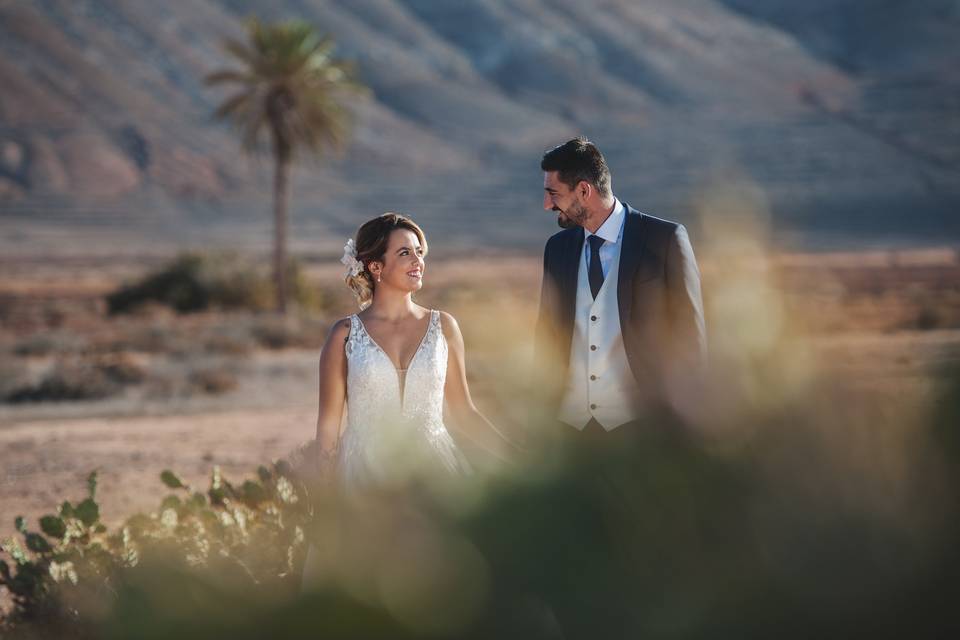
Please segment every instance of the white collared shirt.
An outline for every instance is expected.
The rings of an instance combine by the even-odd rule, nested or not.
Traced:
[[[604,239],[604,243],[599,250],[601,266],[604,278],[609,274],[611,265],[615,256],[619,254],[615,245],[619,244],[621,240],[626,216],[626,208],[619,200],[615,198],[613,210],[595,234],[584,228],[585,236],[583,248],[583,258],[589,274],[590,260],[590,248],[588,240],[591,236],[596,235]]]

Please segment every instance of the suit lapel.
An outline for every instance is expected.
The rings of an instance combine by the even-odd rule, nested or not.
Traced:
[[[639,266],[643,250],[643,237],[642,229],[644,222],[643,214],[624,203],[627,212],[623,232],[619,264],[618,287],[617,293],[621,332],[629,332],[630,322],[630,312],[633,300],[633,276]]]

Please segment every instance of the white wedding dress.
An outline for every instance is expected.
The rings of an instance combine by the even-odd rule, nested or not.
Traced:
[[[350,332],[345,345],[347,364],[347,423],[340,440],[337,464],[337,475],[341,488],[348,494],[360,489],[394,485],[416,478],[424,479],[451,474],[462,475],[470,472],[469,464],[452,439],[443,422],[443,409],[448,351],[438,311],[432,309],[427,329],[403,376],[380,346],[372,339],[357,314],[350,317]]]
[[[340,439],[336,468],[337,488],[345,497],[356,496],[367,490],[399,488],[412,481],[441,482],[449,490],[449,478],[467,476],[473,471],[442,422],[448,350],[438,311],[433,310],[425,334],[407,368],[405,380],[381,347],[369,335],[357,315],[350,316],[351,328],[345,347],[347,362],[347,424]],[[335,546],[353,538],[352,534],[338,538],[340,543],[313,541],[308,547],[302,578],[302,589],[309,589],[323,583],[337,572],[337,558],[341,555]]]

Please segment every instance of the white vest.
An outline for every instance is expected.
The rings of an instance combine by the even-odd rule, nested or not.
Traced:
[[[585,261],[581,253],[576,300],[575,321],[570,353],[568,378],[559,414],[560,420],[582,431],[592,417],[608,431],[639,417],[636,405],[636,382],[630,369],[624,346],[620,323],[617,294],[620,253],[623,244],[622,239],[617,244],[610,269],[596,298],[592,297]]]

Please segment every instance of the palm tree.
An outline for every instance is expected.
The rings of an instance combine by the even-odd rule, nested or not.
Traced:
[[[239,85],[237,92],[223,101],[215,112],[216,117],[229,119],[241,132],[243,148],[252,154],[262,150],[261,138],[267,133],[275,165],[274,186],[274,245],[273,266],[277,311],[285,314],[287,295],[287,220],[289,169],[301,148],[318,155],[325,145],[341,149],[347,136],[349,115],[342,101],[348,93],[363,92],[363,88],[355,82],[352,66],[332,57],[335,42],[327,36],[319,36],[313,26],[300,20],[266,25],[254,17],[246,22],[248,37],[246,42],[227,38],[223,48],[241,64],[243,68],[217,71],[205,77],[208,85]]]

